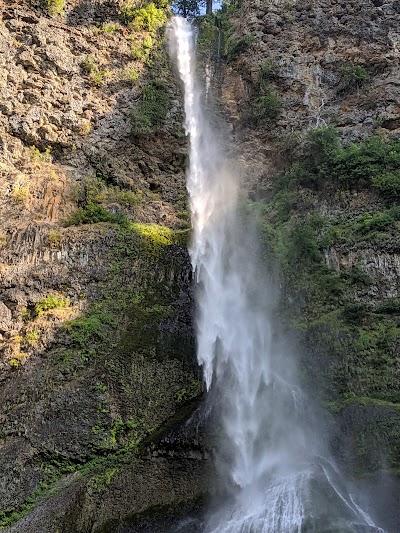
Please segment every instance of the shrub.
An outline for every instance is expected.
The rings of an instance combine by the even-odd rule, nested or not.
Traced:
[[[100,67],[92,56],[87,56],[81,64],[81,66],[84,72],[89,75],[90,79],[97,85],[102,85],[105,81],[111,77],[111,71],[101,68]]]
[[[148,31],[154,33],[167,21],[167,13],[164,7],[157,7],[155,3],[151,2],[145,6],[140,8],[136,7],[135,2],[128,0],[124,2],[124,3],[121,9],[121,15],[124,22],[128,24],[134,29],[138,31]]]
[[[51,294],[46,297],[38,302],[35,306],[33,312],[33,317],[39,317],[49,310],[68,307],[70,304],[69,298],[62,297],[64,296],[59,297],[53,294]]]
[[[306,155],[312,158],[315,165],[317,165],[324,161],[331,159],[337,152],[340,146],[339,136],[334,128],[330,126],[322,127],[311,130],[308,134],[305,143],[305,147]]]
[[[83,348],[87,348],[89,343],[98,340],[104,340],[106,337],[106,333],[105,326],[115,327],[115,319],[106,312],[97,308],[93,308],[88,315],[74,320],[66,324],[65,328],[74,343]]]
[[[143,88],[142,97],[141,101],[136,104],[131,110],[132,132],[137,135],[152,133],[155,127],[162,125],[166,117],[170,99],[169,91],[161,80],[153,80],[148,85]]]
[[[277,78],[278,74],[278,69],[276,64],[271,58],[267,58],[260,66],[260,72],[259,74],[260,80],[265,81],[271,81]]]
[[[118,223],[123,225],[128,222],[123,214],[119,213],[116,214],[112,213],[100,205],[90,202],[87,206],[78,208],[65,219],[64,224],[66,226],[88,224],[92,224],[102,222]]]
[[[120,30],[120,28],[119,24],[103,24],[100,29],[102,32],[107,33],[112,33],[116,32]]]
[[[61,14],[63,13],[65,1],[63,0],[40,0],[40,2],[43,8],[45,8],[50,15],[54,15]]]
[[[282,98],[274,91],[267,91],[264,95],[256,98],[253,102],[251,108],[251,115],[254,120],[259,121],[267,118],[271,119],[275,119],[279,114],[283,106]]]
[[[134,66],[131,66],[126,68],[123,72],[122,76],[124,80],[131,82],[133,85],[137,82],[139,78],[139,74],[137,70]]]
[[[148,49],[146,49],[143,45],[143,44],[140,45],[136,44],[132,44],[130,49],[131,53],[131,58],[135,60],[138,60],[145,61],[148,55]]]
[[[378,190],[381,195],[388,201],[392,203],[400,201],[400,170],[398,169],[391,172],[387,172],[379,175],[372,178],[372,184],[374,188]]]
[[[250,48],[255,42],[255,37],[251,35],[247,35],[243,37],[238,39],[232,39],[228,42],[225,55],[228,61],[231,61],[237,58],[244,52]]]
[[[350,64],[348,65],[344,65],[339,68],[340,80],[336,90],[338,94],[350,92],[355,89],[360,87],[370,79],[368,71],[361,65],[356,65]]]
[[[22,203],[30,197],[30,188],[28,183],[24,183],[21,181],[17,181],[13,186],[13,188],[11,192],[11,197],[13,201]]]
[[[30,146],[29,149],[31,161],[35,164],[43,163],[41,162],[47,163],[51,162],[52,159],[51,154],[51,147],[47,147],[44,152],[42,152],[35,146]]]

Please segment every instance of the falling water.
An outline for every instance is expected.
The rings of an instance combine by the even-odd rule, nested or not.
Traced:
[[[190,140],[190,166],[187,173],[187,188],[189,192],[193,231],[190,253],[197,284],[197,325],[198,361],[203,368],[206,387],[215,389],[221,415],[222,435],[219,442],[216,460],[226,497],[209,518],[205,530],[209,533],[274,533],[379,531],[365,512],[361,510],[346,490],[344,483],[332,462],[328,460],[314,426],[308,400],[296,385],[295,367],[286,352],[273,341],[268,315],[269,295],[257,262],[255,239],[250,225],[245,223],[238,207],[238,178],[235,165],[228,162],[202,108],[202,93],[196,78],[195,41],[192,24],[177,16],[169,27],[169,40],[171,55],[176,63],[184,89],[185,128]]]

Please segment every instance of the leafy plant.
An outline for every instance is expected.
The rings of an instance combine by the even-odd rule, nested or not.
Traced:
[[[382,196],[386,200],[391,203],[400,202],[400,169],[397,169],[390,172],[386,172],[372,178],[372,185]]]
[[[137,31],[147,31],[154,33],[162,26],[164,25],[167,20],[167,12],[164,6],[159,7],[153,2],[139,8],[134,0],[126,0],[122,6],[120,11],[123,21]]]
[[[34,318],[42,316],[46,312],[53,309],[58,309],[67,307],[71,304],[69,298],[52,294],[50,294],[36,304],[32,313]]]
[[[259,74],[261,83],[262,82],[268,82],[276,79],[278,75],[278,68],[276,64],[273,59],[269,58],[268,57],[260,66],[260,72]]]
[[[81,64],[83,70],[96,85],[101,85],[105,83],[105,81],[111,77],[111,73],[109,70],[101,68],[96,62],[92,56],[87,56]]]
[[[92,224],[102,222],[107,222],[121,224],[126,224],[127,221],[124,215],[120,213],[112,213],[108,210],[100,205],[92,202],[90,202],[84,207],[79,207],[64,220],[64,226],[80,225],[85,224]]]
[[[258,122],[263,119],[275,119],[279,114],[283,106],[282,98],[274,91],[270,90],[263,95],[258,97],[252,102],[251,107],[251,114],[252,118]]]
[[[149,134],[153,132],[154,128],[161,126],[166,118],[170,100],[170,94],[162,80],[155,79],[143,88],[141,100],[132,108],[131,113],[132,132],[137,135],[145,134]]]
[[[344,65],[339,68],[340,80],[336,90],[338,94],[351,92],[353,90],[360,87],[367,82],[370,78],[368,71],[361,65],[348,64],[350,65]]]
[[[238,58],[241,54],[248,50],[255,42],[255,37],[251,35],[247,35],[238,39],[233,39],[229,40],[226,47],[226,51],[225,55],[227,60],[231,61]]]
[[[42,7],[46,9],[49,14],[52,15],[62,14],[64,10],[65,0],[40,0]]]

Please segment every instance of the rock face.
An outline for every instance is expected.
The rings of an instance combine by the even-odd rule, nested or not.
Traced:
[[[65,532],[151,531],[160,515],[173,518],[176,509],[196,507],[207,492],[208,450],[196,428],[183,423],[201,402],[201,385],[194,358],[191,273],[186,247],[187,215],[185,181],[186,142],[182,135],[180,95],[165,59],[161,34],[121,23],[122,1],[65,1],[64,14],[50,17],[40,1],[0,2],[0,472],[0,526],[11,532]],[[230,18],[224,61],[218,63],[217,85],[243,175],[243,189],[256,204],[270,203],[263,221],[266,234],[287,248],[297,240],[289,233],[314,214],[336,228],[387,207],[374,189],[295,186],[281,206],[276,199],[278,177],[300,158],[309,131],[334,124],[344,143],[379,134],[389,141],[399,136],[399,3],[395,2],[244,2]],[[381,470],[385,464],[398,468],[399,337],[399,253],[396,227],[392,225],[382,237],[346,237],[325,243],[326,226],[319,228],[316,243],[322,261],[311,271],[300,255],[290,257],[296,264],[295,276],[288,261],[281,261],[282,306],[304,350],[301,362],[308,380],[320,385],[322,400],[335,412],[338,438],[333,442],[334,452],[349,475]],[[161,81],[169,96],[164,120],[141,134],[132,127],[132,107],[145,100],[146,90]],[[326,298],[325,284],[346,283]],[[342,320],[343,309],[352,322]]]
[[[155,67],[146,67],[142,60],[132,59],[131,44],[149,37],[145,31],[135,33],[119,19],[118,2],[66,2],[64,16],[49,17],[38,2],[1,2],[0,127],[1,150],[0,219],[0,426],[0,527],[8,526],[35,508],[13,531],[111,531],[130,516],[156,506],[173,506],[199,497],[205,490],[206,461],[199,445],[191,444],[170,459],[169,452],[153,451],[162,435],[190,414],[201,398],[201,385],[195,362],[192,323],[191,269],[186,249],[185,172],[186,145],[180,134],[181,110],[173,77],[165,70],[163,79],[170,96],[166,122],[145,136],[131,134],[131,109],[149,80],[159,75],[166,61],[163,55]]]
[[[399,108],[400,103],[399,2],[245,2],[231,20],[231,26],[225,34],[225,56],[228,62],[222,67],[220,93],[227,117],[234,125],[234,145],[239,145],[244,167],[243,185],[250,199],[270,203],[261,218],[269,254],[278,266],[282,295],[281,305],[290,330],[297,330],[298,343],[303,346],[302,367],[306,369],[309,383],[318,383],[322,401],[334,412],[343,440],[332,442],[333,452],[349,475],[389,468],[397,472],[400,458],[396,436],[398,432],[399,386],[398,371],[400,347],[398,217],[398,197],[384,198],[371,184],[375,171],[364,162],[353,163],[351,155],[340,171],[335,170],[335,156],[324,160],[324,173],[313,174],[323,158],[321,145],[313,144],[318,134],[335,130],[340,139],[342,153],[381,137],[389,144],[400,138]],[[376,221],[388,214],[387,226],[374,231],[358,229],[363,221]],[[358,176],[346,183],[346,171],[358,165]],[[344,441],[352,448],[353,455],[345,452]],[[333,137],[326,146],[333,146]]]

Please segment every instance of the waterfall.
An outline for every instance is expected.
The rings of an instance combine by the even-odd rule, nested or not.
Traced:
[[[184,88],[185,129],[190,141],[190,166],[186,174],[193,228],[192,242],[189,250],[196,281],[198,362],[202,366],[207,390],[215,388],[221,424],[221,435],[215,460],[223,485],[224,499],[208,519],[204,529],[208,533],[269,533],[378,531],[369,516],[357,506],[332,462],[328,458],[315,426],[309,400],[298,387],[294,362],[285,349],[275,342],[268,316],[271,297],[257,259],[257,239],[251,224],[245,222],[240,210],[238,178],[234,163],[228,162],[218,136],[212,129],[202,108],[202,92],[196,78],[195,39],[191,23],[176,16],[169,26],[169,44],[171,56],[175,62]]]

